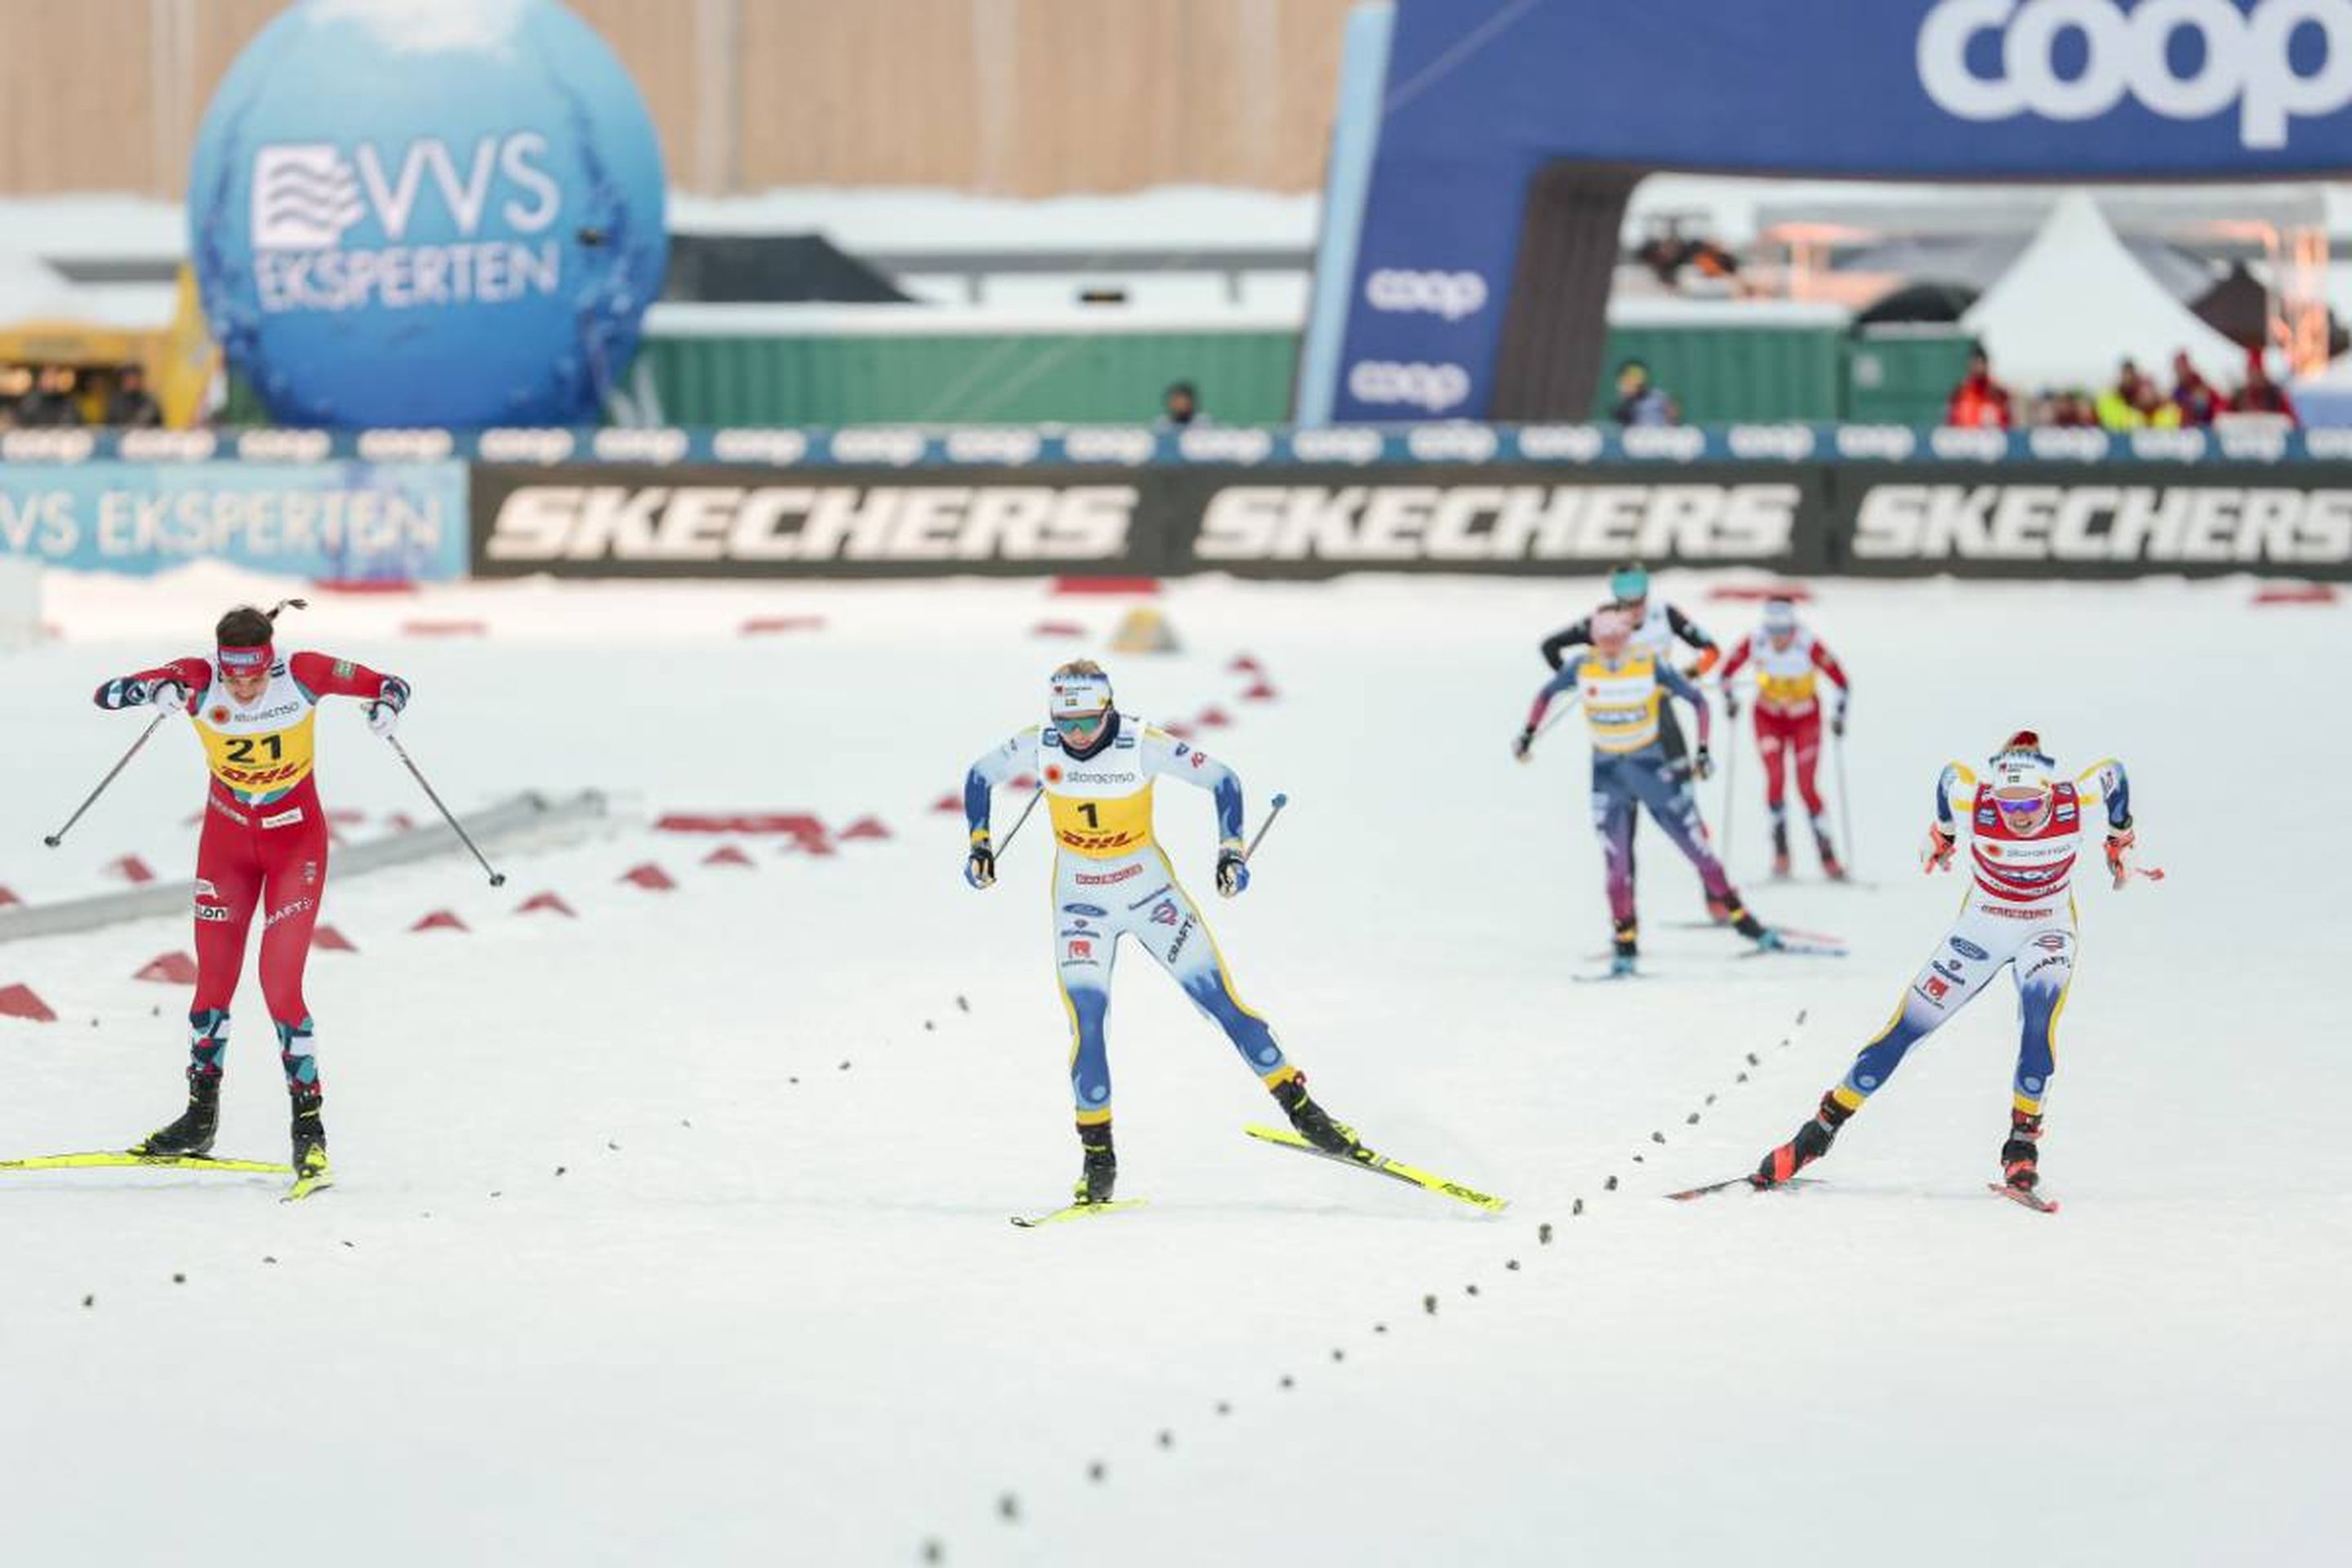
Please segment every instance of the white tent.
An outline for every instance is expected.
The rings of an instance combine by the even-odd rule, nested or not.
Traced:
[[[1965,315],[1961,325],[1983,341],[1996,377],[2020,394],[2068,385],[2096,389],[2110,383],[2121,360],[2127,357],[2168,385],[2173,354],[2185,351],[2201,372],[2218,385],[2235,384],[2242,371],[2244,353],[2171,296],[2126,249],[2089,196],[2078,192],[2060,200],[2026,249]]]

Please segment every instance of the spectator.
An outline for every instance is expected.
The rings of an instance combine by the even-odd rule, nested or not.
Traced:
[[[2261,350],[2249,351],[2245,383],[2229,406],[2233,413],[2279,416],[2293,424],[2299,424],[2299,418],[2286,389],[2270,378]]]
[[[2097,423],[2109,430],[2137,428],[2145,424],[2140,409],[2143,377],[2135,362],[2127,358],[2121,362],[2116,381],[2099,395],[2095,405]]]
[[[2220,392],[2201,376],[2184,351],[2174,355],[2173,367],[2175,384],[2171,400],[2179,414],[2178,423],[2184,426],[2206,426],[2211,424],[2216,414],[2223,410],[2224,401]]]
[[[1170,384],[1164,391],[1162,411],[1160,425],[1164,428],[1181,430],[1202,420],[1196,390],[1192,384],[1182,380]]]
[[[1681,411],[1671,396],[1651,381],[1648,367],[1641,360],[1627,360],[1619,366],[1614,382],[1618,397],[1612,413],[1616,422],[1624,426],[1663,426],[1681,424]]]
[[[115,387],[107,403],[106,422],[109,426],[122,428],[157,428],[163,423],[159,406],[145,388],[142,366],[127,365],[120,372]]]
[[[1980,346],[1970,351],[1968,373],[1948,396],[1945,422],[1949,426],[2009,429],[2014,422],[2012,395],[1990,375],[1989,357]]]
[[[2134,407],[2141,428],[2179,428],[2182,422],[2182,412],[2178,404],[2166,396],[2152,377],[2142,376],[2137,384]]]
[[[68,366],[49,365],[40,368],[35,389],[19,402],[16,423],[26,428],[77,426],[84,423],[74,398],[74,374]]]

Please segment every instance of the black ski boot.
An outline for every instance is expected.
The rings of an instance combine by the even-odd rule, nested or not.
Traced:
[[[1110,1124],[1107,1122],[1079,1125],[1078,1131],[1083,1151],[1082,1175],[1074,1189],[1074,1201],[1079,1205],[1103,1204],[1112,1200],[1117,1176],[1117,1163]]]
[[[1791,1140],[1767,1154],[1749,1182],[1759,1189],[1780,1185],[1828,1152],[1838,1131],[1853,1113],[1836,1100],[1833,1094],[1823,1095],[1817,1115],[1801,1127]]]
[[[191,1157],[209,1154],[217,1134],[218,1104],[222,1080],[218,1075],[198,1076],[192,1073],[188,1079],[188,1106],[176,1120],[152,1133],[132,1147],[131,1153],[163,1157]]]
[[[2042,1129],[2042,1118],[2038,1113],[2031,1114],[2012,1108],[2011,1134],[2001,1147],[2000,1155],[2004,1182],[2010,1186],[2024,1192],[2032,1192],[2038,1182],[2038,1141]]]
[[[325,1175],[330,1168],[321,1113],[322,1096],[315,1090],[306,1093],[298,1092],[291,1096],[291,1164],[297,1180]]]
[[[1774,821],[1772,827],[1772,876],[1779,880],[1788,879],[1791,873],[1791,860],[1787,824],[1784,819]]]
[[[1308,1096],[1305,1074],[1299,1073],[1273,1087],[1271,1091],[1283,1109],[1294,1130],[1307,1142],[1321,1152],[1345,1156],[1352,1155],[1360,1146],[1352,1129],[1333,1121],[1327,1111]]]

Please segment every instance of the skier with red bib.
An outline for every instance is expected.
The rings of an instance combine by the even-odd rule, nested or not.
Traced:
[[[411,693],[404,680],[323,653],[298,652],[280,658],[273,645],[275,618],[293,599],[265,612],[247,605],[231,611],[218,622],[215,654],[181,658],[109,681],[96,691],[95,703],[107,710],[143,706],[188,716],[205,751],[211,778],[197,857],[194,909],[198,973],[192,1006],[187,1107],[182,1115],[133,1147],[134,1153],[173,1156],[205,1155],[215,1142],[231,1003],[254,918],[262,915],[258,977],[275,1026],[291,1108],[292,1165],[298,1179],[322,1185],[330,1174],[310,1013],[303,994],[304,969],[325,889],[330,837],[313,773],[315,704],[328,695],[362,699],[373,733],[390,735]]]

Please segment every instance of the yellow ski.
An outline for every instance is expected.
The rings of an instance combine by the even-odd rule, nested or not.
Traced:
[[[1075,1204],[1040,1215],[1011,1216],[1011,1223],[1017,1227],[1030,1228],[1124,1211],[1142,1206],[1147,1200],[1131,1199],[1087,1204]]]
[[[144,1168],[285,1174],[291,1174],[291,1166],[286,1163],[197,1155],[148,1155],[128,1152],[100,1151],[48,1155],[0,1161],[0,1170],[37,1170],[120,1168]]]
[[[1251,1137],[1319,1158],[1381,1174],[1453,1198],[1486,1212],[1499,1212],[1507,1206],[1507,1200],[1487,1194],[1387,1157],[1360,1144],[1353,1154],[1335,1154],[1314,1146],[1294,1131],[1253,1124],[1243,1129]]]

